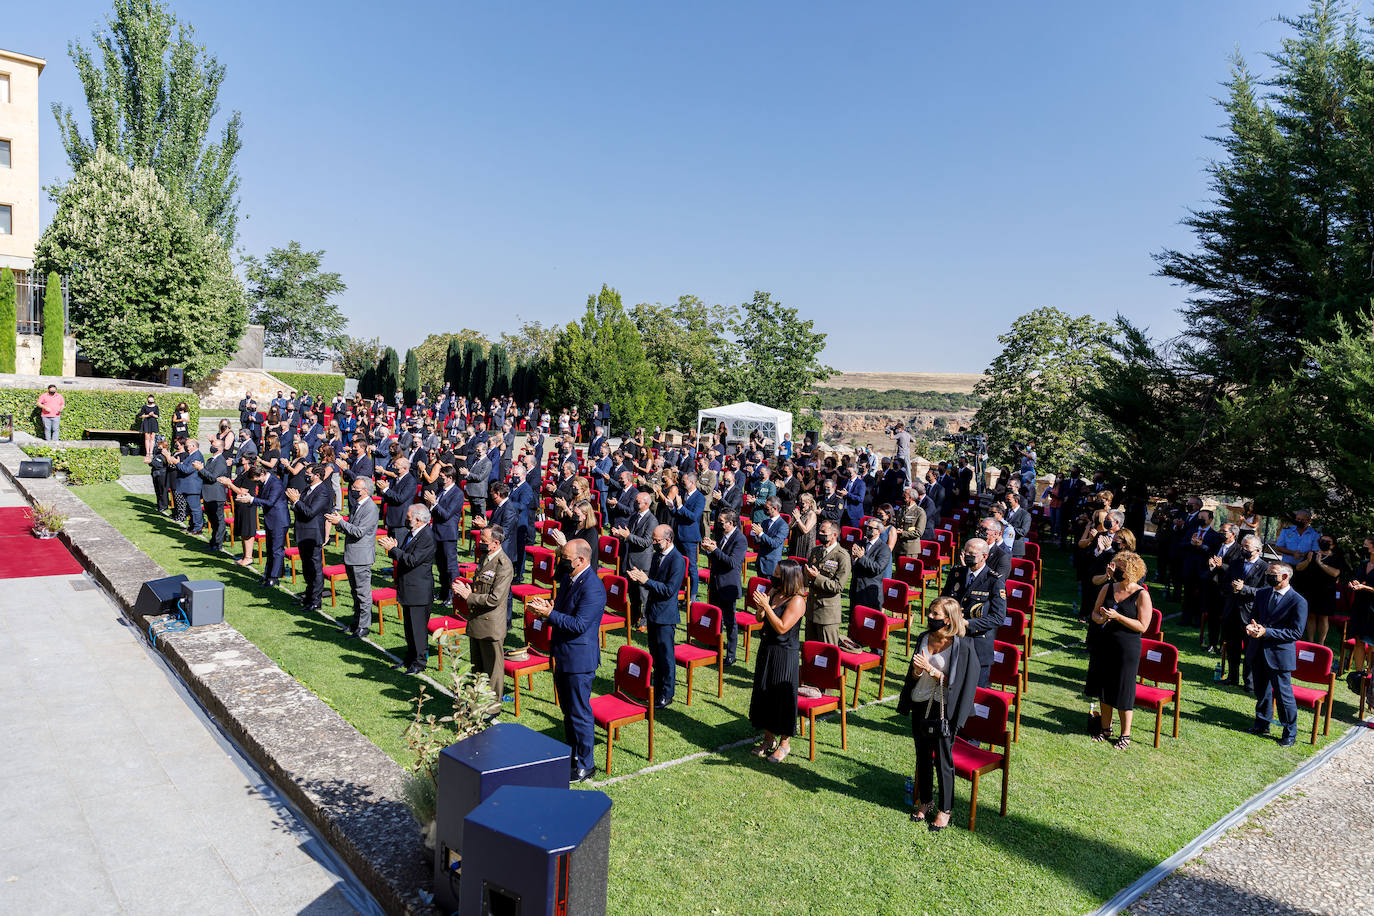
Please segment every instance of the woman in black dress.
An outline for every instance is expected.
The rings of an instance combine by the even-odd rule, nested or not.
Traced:
[[[1299,580],[1300,592],[1308,602],[1309,610],[1304,636],[1305,641],[1325,644],[1329,628],[1330,616],[1333,612],[1339,582],[1346,577],[1346,565],[1331,536],[1323,535],[1319,537],[1318,551],[1310,556]]]
[[[1354,640],[1354,648],[1351,661],[1351,670],[1365,670],[1374,650],[1374,537],[1366,537],[1363,542],[1364,559],[1351,570],[1349,585],[1353,598],[1351,613],[1350,633]]]
[[[174,412],[173,425],[173,440],[186,440],[189,436],[189,424],[190,416],[188,404],[183,401],[178,404]]]
[[[790,752],[790,739],[795,733],[797,718],[797,694],[799,683],[800,626],[805,612],[805,583],[801,565],[789,558],[781,560],[776,567],[767,592],[751,591],[748,603],[762,624],[749,715],[751,724],[763,731],[763,736],[754,748],[754,753],[774,763],[783,761]]]
[[[1128,550],[1115,554],[1109,566],[1111,581],[1100,590],[1092,615],[1092,623],[1100,628],[1093,650],[1097,680],[1097,694],[1101,701],[1100,730],[1093,740],[1110,740],[1113,709],[1119,712],[1121,733],[1114,746],[1121,751],[1129,747],[1137,675],[1141,652],[1141,639],[1151,620],[1153,609],[1150,594],[1140,583],[1146,575],[1146,565],[1139,555]]]
[[[159,408],[153,395],[149,395],[145,404],[141,409],[139,415],[140,429],[144,437],[144,449],[145,463],[151,463],[151,457],[153,453],[155,437],[159,430]]]
[[[233,535],[243,546],[243,558],[234,561],[238,566],[251,566],[254,541],[258,530],[258,510],[254,504],[235,501],[233,511]],[[236,476],[227,486],[235,497],[242,496],[257,497],[259,485],[255,478],[256,470],[256,462],[252,456],[241,457],[235,470]]]

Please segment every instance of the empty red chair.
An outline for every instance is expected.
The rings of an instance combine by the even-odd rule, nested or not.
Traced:
[[[1028,540],[1025,544],[1025,550],[1024,559],[1032,563],[1035,571],[1035,576],[1033,584],[1038,592],[1042,588],[1043,576],[1043,569],[1040,545],[1039,544]]]
[[[980,776],[999,769],[1003,771],[1000,815],[1006,817],[1010,774],[1010,755],[1011,736],[1007,726],[1009,715],[1009,706],[1004,694],[977,687],[973,712],[969,716],[953,744],[953,762],[956,776],[971,780],[969,831],[974,833],[976,820],[978,788]],[[1004,748],[1001,753],[994,752],[989,746]],[[977,742],[985,746],[975,747],[969,742]]]
[[[629,645],[619,647],[613,679],[614,693],[592,697],[590,705],[596,725],[606,729],[607,735],[606,774],[611,775],[613,745],[622,726],[641,721],[648,721],[648,761],[653,761],[654,703],[652,680],[652,660],[648,651]]]
[[[882,611],[887,615],[889,632],[904,630],[906,634],[906,652],[910,652],[912,616],[909,598],[909,588],[905,582],[895,579],[884,578],[882,584]]]
[[[755,612],[749,610],[748,595],[756,591],[767,593],[770,583],[770,579],[755,576],[749,579],[747,589],[741,597],[741,603],[747,610],[736,610],[736,619],[739,638],[743,645],[746,664],[750,656],[750,648],[752,635],[761,629],[765,624],[757,619]]]
[[[1347,587],[1338,584],[1333,599],[1332,612],[1329,616],[1329,622],[1331,626],[1340,628],[1340,644],[1344,643],[1347,637],[1353,605],[1353,592]],[[1342,671],[1345,665],[1341,665]]]
[[[1142,643],[1135,700],[1137,706],[1156,710],[1154,747],[1159,747],[1163,710],[1171,701],[1174,706],[1174,718],[1173,737],[1177,738],[1179,734],[1181,675],[1178,666],[1178,649],[1170,644],[1151,639],[1142,639]],[[1167,683],[1168,687],[1159,686]]]
[[[299,547],[284,547],[283,552],[284,558],[289,562],[291,573],[291,582],[295,585],[297,572],[297,560],[300,554]]]
[[[453,646],[452,640],[464,633],[467,627],[467,619],[468,609],[465,601],[455,592],[452,597],[452,604],[457,614],[430,617],[427,623],[427,633],[434,638],[439,662],[439,671],[443,670],[445,645]],[[471,581],[467,579],[461,579],[470,585]]]
[[[1023,582],[1033,589],[1035,588],[1035,568],[1033,562],[1024,558],[1012,558],[1010,573],[1007,581],[1018,580]]]
[[[854,670],[856,674],[851,706],[856,706],[862,672],[874,668],[880,669],[880,684],[877,696],[881,699],[885,687],[888,647],[888,617],[879,610],[862,606],[855,606],[852,613],[848,633],[850,639],[869,651],[841,652],[841,666],[847,670]]]
[[[551,519],[535,522],[535,527],[539,535],[540,546],[548,548],[555,548],[559,545],[549,532],[560,527],[560,523]]]
[[[630,623],[631,611],[628,592],[629,584],[627,578],[611,573],[602,574],[598,571],[607,595],[606,604],[599,627],[601,648],[604,648],[607,633],[621,628],[624,628],[626,643],[630,642]]]
[[[328,581],[331,589],[331,606],[337,606],[337,583],[348,578],[345,564],[337,564],[335,565],[326,565],[322,567],[322,573]]]
[[[722,612],[718,607],[702,602],[691,602],[687,623],[687,641],[674,646],[675,665],[685,667],[687,674],[687,706],[691,705],[693,685],[693,674],[696,667],[715,664],[718,669],[718,696],[723,696],[723,673],[724,643],[722,631]]]
[[[1022,669],[1023,656],[1020,647],[1011,643],[994,640],[993,656],[989,676],[990,684],[1007,689],[994,691],[1003,695],[1009,704],[1015,706],[1015,715],[1012,742],[1019,741],[1019,724],[1022,687],[1024,680]]]
[[[926,596],[925,592],[927,579],[932,577],[926,577],[924,565],[918,556],[896,556],[894,560],[894,577],[908,585],[908,602],[919,602],[923,622],[925,617]]]
[[[388,605],[395,605],[400,615],[400,609],[395,588],[373,588],[371,592],[371,603],[376,611],[379,635],[384,635],[384,608]]]
[[[934,532],[941,562],[945,564],[952,564],[956,538],[952,529],[948,525],[935,528]]]
[[[802,659],[799,674],[800,685],[813,687],[823,694],[818,697],[797,696],[798,717],[808,726],[805,730],[810,738],[810,759],[815,760],[815,722],[818,715],[838,710],[841,723],[842,749],[847,749],[847,716],[843,698],[845,687],[845,676],[840,662],[841,652],[840,647],[816,641],[804,641],[802,645]]]
[[[619,570],[620,539],[609,535],[599,535],[598,540],[598,559],[601,566],[615,570]]]
[[[1326,703],[1325,722],[1322,734],[1329,734],[1329,726],[1335,691],[1335,674],[1333,670],[1334,655],[1331,649],[1324,645],[1297,640],[1295,644],[1296,654],[1296,666],[1292,674],[1294,700],[1299,706],[1312,709],[1314,713],[1311,741],[1315,745],[1317,734],[1318,720],[1322,718],[1321,704]],[[1297,681],[1322,685],[1320,689],[1300,686]]]
[[[1032,586],[1020,580],[1010,579],[1005,583],[1005,595],[1008,609],[1014,609],[1020,611],[1027,617],[1027,635],[1025,651],[1028,656],[1033,646],[1035,623],[1035,591]]]
[[[527,548],[526,554],[531,563],[531,574],[532,582],[528,584],[517,584],[512,586],[511,593],[514,599],[523,603],[534,597],[552,598],[554,594],[555,576],[554,567],[555,563],[553,551],[542,547],[531,546]]]
[[[840,544],[847,553],[851,548],[862,540],[862,530],[856,527],[842,526],[840,530]]]
[[[1142,635],[1142,639],[1150,639],[1162,641],[1162,624],[1163,618],[1162,611],[1157,607],[1152,606],[1152,618],[1150,624]]]
[[[939,543],[935,541],[921,540],[918,556],[923,565],[925,578],[935,580],[934,585],[938,592],[941,582],[941,574],[947,561],[941,554]]]
[[[546,620],[536,616],[527,609],[524,613],[524,628],[528,658],[521,660],[505,659],[503,664],[506,677],[514,680],[514,711],[518,718],[521,710],[521,695],[520,678],[524,676],[532,690],[532,675],[544,671],[553,672],[553,663],[551,648],[551,638],[553,625]],[[556,689],[554,695],[557,704]]]
[[[994,639],[1010,643],[1017,646],[1022,650],[1023,658],[1022,673],[1023,691],[1026,690],[1028,678],[1028,664],[1029,636],[1026,623],[1026,618],[1023,612],[1009,608],[1006,612],[1005,622],[996,632]]]

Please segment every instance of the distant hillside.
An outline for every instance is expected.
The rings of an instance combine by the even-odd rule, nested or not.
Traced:
[[[862,388],[882,392],[895,389],[922,392],[971,393],[975,385],[983,376],[979,373],[972,374],[956,373],[893,373],[841,372],[817,387],[827,388]]]
[[[876,390],[868,388],[836,388],[827,386],[815,390],[822,410],[869,410],[906,412],[919,411],[933,411],[938,412],[972,410],[979,406],[982,399],[976,395],[954,391],[918,390],[891,388],[884,390]]]

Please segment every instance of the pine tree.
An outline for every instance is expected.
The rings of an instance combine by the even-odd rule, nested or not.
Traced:
[[[65,327],[65,319],[62,298],[61,280],[57,272],[49,272],[47,279],[43,310],[43,330],[40,374],[44,375],[59,376],[63,374]]]
[[[2,268],[0,272],[0,373],[12,373],[16,372],[17,326],[17,285],[10,268]]]

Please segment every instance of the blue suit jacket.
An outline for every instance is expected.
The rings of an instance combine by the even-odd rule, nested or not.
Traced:
[[[436,540],[457,542],[460,538],[460,521],[464,498],[463,490],[455,484],[439,495],[431,511],[433,535]]]
[[[747,541],[741,529],[737,529],[730,537],[730,543],[726,545],[723,537],[715,549],[708,554],[710,577],[710,592],[733,592],[736,599],[741,587],[741,571],[744,565],[747,551]],[[730,600],[727,593],[726,601]]]
[[[260,485],[259,494],[253,500],[253,505],[261,508],[265,511],[262,520],[264,529],[285,529],[290,525],[291,517],[290,507],[285,496],[285,485],[275,476],[270,473]]]
[[[526,481],[522,481],[520,485],[512,488],[509,497],[509,501],[517,506],[519,513],[520,527],[528,532],[533,528],[532,513],[537,498],[534,488]]]
[[[844,498],[845,508],[845,516],[855,527],[864,514],[864,504],[866,492],[866,486],[862,477],[856,477],[846,484],[846,494]]]
[[[595,672],[600,662],[599,625],[606,606],[606,594],[603,584],[592,568],[588,567],[579,578],[573,581],[560,580],[553,610],[548,619],[555,626],[551,638],[551,646],[556,671],[570,674]]]
[[[655,554],[649,572],[649,579],[643,584],[647,592],[644,607],[644,613],[649,623],[676,625],[680,620],[680,609],[678,595],[684,584],[686,572],[686,558],[674,547],[667,555]]]
[[[763,524],[754,526],[754,539],[760,564],[771,562],[774,566],[781,558],[788,534],[788,524],[779,516],[772,519],[765,519]]]
[[[1281,672],[1293,671],[1296,665],[1296,652],[1294,643],[1303,637],[1308,612],[1307,601],[1292,587],[1282,596],[1277,596],[1272,588],[1266,587],[1256,592],[1250,618],[1266,628],[1264,636],[1257,640],[1247,640],[1252,652],[1261,655],[1270,670]]]
[[[191,453],[182,461],[176,465],[177,477],[174,486],[174,492],[182,494],[202,494],[202,479],[197,469],[193,466],[193,462],[203,462],[203,454],[198,450]]]
[[[699,489],[684,498],[682,507],[673,510],[672,516],[674,523],[674,535],[678,542],[697,544],[701,541],[700,520],[705,508],[705,498]]]
[[[502,551],[511,559],[513,566],[517,561],[517,531],[520,524],[521,509],[512,499],[508,498],[499,506],[493,508],[489,521],[490,525],[499,525],[503,530],[505,537],[502,543]]]

